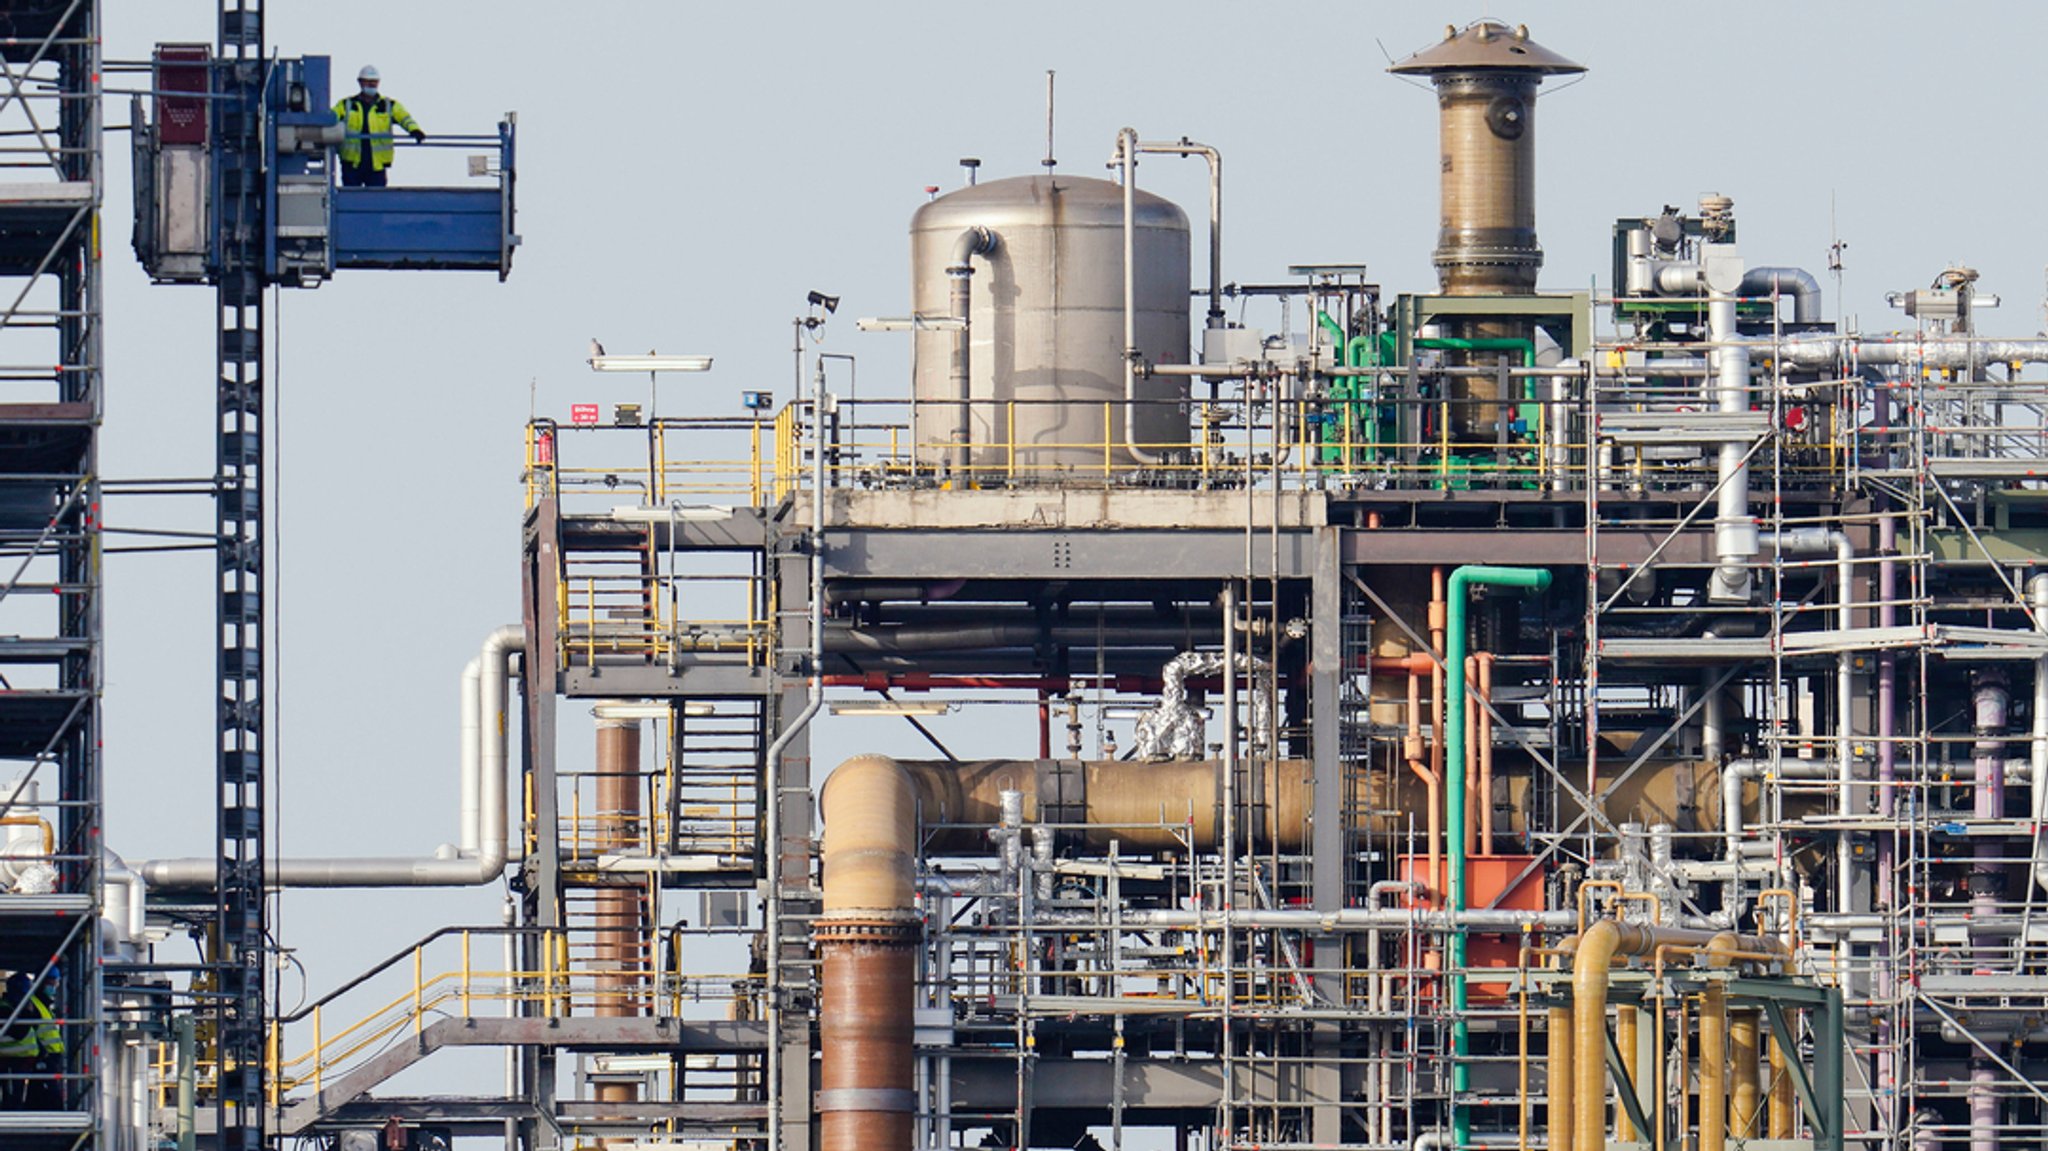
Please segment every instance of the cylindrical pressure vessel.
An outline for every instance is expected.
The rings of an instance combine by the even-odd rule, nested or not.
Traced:
[[[1392,73],[1429,77],[1437,91],[1440,113],[1441,230],[1433,257],[1443,294],[1451,296],[1524,295],[1534,293],[1543,257],[1536,230],[1534,110],[1538,86],[1545,76],[1583,72],[1585,68],[1531,41],[1527,29],[1483,19],[1462,29],[1447,28],[1444,40],[1390,67]],[[1482,448],[1499,434],[1505,399],[1496,380],[1466,376],[1450,383],[1452,437]],[[1451,321],[1444,334],[1455,339],[1494,342],[1484,350],[1451,350],[1445,360],[1455,367],[1493,367],[1505,357],[1510,367],[1522,365],[1499,341],[1529,341],[1534,331],[1526,321],[1510,317]]]
[[[1123,190],[1114,182],[1060,175],[1038,175],[985,182],[947,194],[921,207],[911,221],[913,309],[920,318],[951,317],[959,302],[960,268],[967,268],[966,419],[961,421],[960,339],[953,330],[922,330],[915,335],[916,454],[920,464],[938,469],[964,455],[976,484],[1031,484],[1136,467],[1138,460],[1126,449],[1123,248]],[[1175,203],[1137,191],[1134,212],[1136,348],[1143,361],[1169,365],[1189,362],[1189,241],[1187,217]],[[1148,454],[1185,449],[1188,438],[1185,380],[1138,376],[1129,439]],[[987,236],[961,241],[977,228]]]

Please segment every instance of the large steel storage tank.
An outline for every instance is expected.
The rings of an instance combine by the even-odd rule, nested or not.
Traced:
[[[948,316],[954,306],[952,269],[964,233],[983,228],[986,251],[970,257],[968,460],[978,482],[1049,483],[1070,474],[1133,468],[1141,463],[1126,447],[1124,389],[1123,188],[1111,181],[1039,174],[986,182],[938,198],[920,208],[911,221],[913,306],[919,317]],[[1189,240],[1187,216],[1169,200],[1139,191],[1134,196],[1135,341],[1146,363],[1185,364],[1189,345]],[[952,456],[959,411],[955,332],[922,330],[916,336],[917,457],[924,466],[942,467]],[[1189,436],[1185,378],[1138,377],[1130,441],[1147,454],[1184,450]]]

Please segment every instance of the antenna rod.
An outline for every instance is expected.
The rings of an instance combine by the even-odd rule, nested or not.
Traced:
[[[1049,170],[1055,167],[1054,150],[1054,91],[1055,71],[1048,69],[1046,73],[1046,149],[1042,166]]]

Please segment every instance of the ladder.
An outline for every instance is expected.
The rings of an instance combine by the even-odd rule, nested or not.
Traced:
[[[665,850],[674,866],[693,875],[722,874],[750,882],[765,871],[760,832],[763,787],[760,768],[768,742],[765,699],[719,700],[710,715],[678,714],[673,721],[668,773]]]

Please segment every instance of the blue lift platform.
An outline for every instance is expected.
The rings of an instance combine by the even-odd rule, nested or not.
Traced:
[[[222,205],[233,199],[239,172],[260,172],[264,228],[261,276],[264,283],[313,288],[341,269],[482,270],[508,276],[519,237],[514,229],[516,115],[508,113],[492,134],[456,135],[436,133],[424,146],[403,142],[404,150],[451,149],[468,151],[469,185],[340,188],[338,151],[345,134],[332,112],[329,57],[313,56],[273,61],[263,88],[263,150],[260,164],[245,164],[235,155],[233,133],[212,131],[206,101],[218,98],[210,45],[166,44],[156,50],[155,117],[148,116],[138,96],[135,109],[136,253],[152,279],[167,283],[217,283],[224,264]]]

